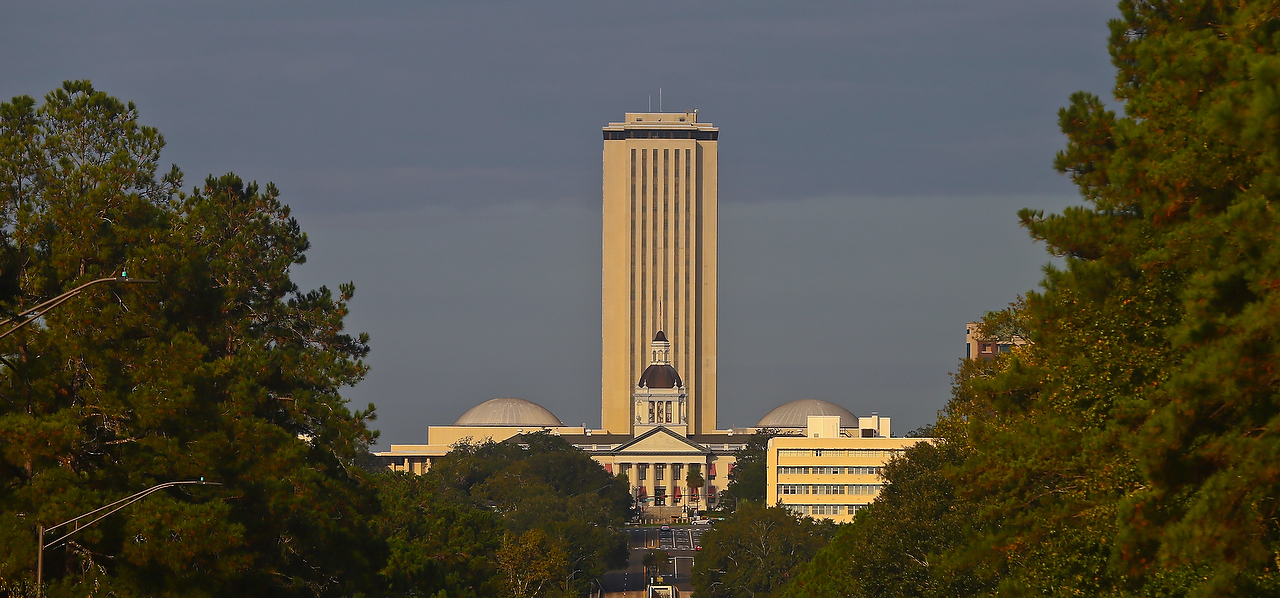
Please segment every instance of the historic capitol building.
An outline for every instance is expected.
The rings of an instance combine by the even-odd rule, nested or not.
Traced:
[[[778,406],[751,428],[717,429],[717,292],[718,128],[698,121],[698,111],[675,113],[626,113],[624,121],[603,128],[603,174],[601,428],[570,427],[541,405],[520,398],[496,398],[472,407],[452,425],[429,427],[427,444],[397,445],[378,455],[394,469],[421,473],[459,441],[505,440],[522,433],[547,430],[585,451],[612,473],[627,475],[635,498],[651,512],[675,514],[689,506],[714,506],[732,471],[735,451],[759,428],[775,429],[785,435],[769,442],[769,502],[785,504],[798,512],[846,521],[858,507],[871,502],[879,488],[879,467],[892,455],[920,439],[892,438],[888,417],[859,417],[829,401],[802,399]],[[691,467],[701,472],[706,484],[692,490],[684,483]]]

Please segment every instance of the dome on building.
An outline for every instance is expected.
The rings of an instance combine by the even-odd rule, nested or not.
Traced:
[[[454,426],[511,426],[534,427],[561,427],[565,425],[553,413],[534,402],[518,398],[496,398],[476,405],[457,419]]]
[[[683,386],[682,380],[676,369],[672,366],[668,364],[651,364],[644,371],[637,384],[638,387],[657,389],[669,389]]]
[[[776,408],[764,416],[756,426],[763,428],[803,428],[807,426],[807,416],[840,416],[840,428],[858,428],[858,418],[852,413],[843,407],[827,401],[815,399],[803,399],[784,404]]]

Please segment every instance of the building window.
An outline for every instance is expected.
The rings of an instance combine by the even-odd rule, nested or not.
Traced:
[[[665,472],[665,464],[654,464],[655,474],[655,480],[663,480]]]
[[[655,423],[655,403],[651,401],[648,404],[648,423]]]
[[[642,481],[647,480],[647,466],[643,465],[636,465],[637,475],[637,480]]]
[[[874,495],[878,494],[882,486],[881,484],[852,484],[848,486],[848,494],[859,495]]]
[[[672,423],[672,402],[667,400],[666,405],[666,412],[665,423]]]
[[[779,457],[822,457],[845,458],[889,458],[900,455],[904,449],[825,449],[821,450],[809,449],[779,449],[778,453]]]

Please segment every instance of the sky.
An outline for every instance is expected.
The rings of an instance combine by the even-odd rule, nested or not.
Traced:
[[[1113,2],[942,1],[748,2],[60,2],[0,2],[0,97],[41,96],[68,79],[90,79],[97,88],[138,105],[143,123],[159,128],[167,142],[162,161],[182,167],[188,187],[226,171],[277,186],[314,245],[293,278],[305,288],[356,282],[348,330],[372,335],[368,378],[343,392],[356,406],[377,405],[379,445],[426,442],[426,426],[451,423],[471,406],[494,397],[515,396],[541,403],[570,425],[600,425],[600,128],[629,111],[693,109],[720,128],[719,425],[749,425],[783,402],[813,397],[892,417],[896,434],[930,423],[950,396],[950,377],[964,351],[964,324],[1036,287],[1051,257],[1017,225],[1020,207],[1054,212],[1081,202],[1072,184],[1051,167],[1064,142],[1055,114],[1078,89],[1110,99],[1115,76],[1106,50],[1107,20],[1118,16]]]

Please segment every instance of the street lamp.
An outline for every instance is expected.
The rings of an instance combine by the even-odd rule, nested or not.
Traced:
[[[10,318],[0,321],[0,326],[19,320],[18,324],[0,334],[0,338],[6,337],[13,333],[92,286],[107,283],[136,284],[157,284],[157,280],[127,278],[127,272],[122,272],[121,276],[102,278],[88,282],[41,303]]]
[[[43,595],[43,553],[44,549],[53,547],[76,533],[93,525],[107,517],[145,498],[153,493],[166,488],[182,485],[223,485],[220,483],[206,482],[203,477],[198,480],[175,481],[163,483],[134,494],[75,517],[62,523],[46,528],[38,524],[37,588],[38,595]],[[74,523],[77,524],[73,530],[46,544],[44,540],[45,533]],[[79,521],[98,514],[103,513],[83,526],[79,525]]]

